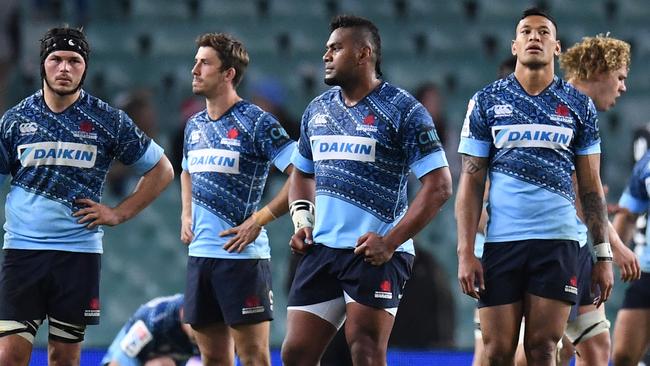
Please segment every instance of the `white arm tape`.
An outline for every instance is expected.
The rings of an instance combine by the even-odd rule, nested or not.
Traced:
[[[610,243],[606,242],[595,245],[593,246],[595,256],[597,261],[612,262],[613,258],[613,255]]]
[[[305,200],[297,200],[290,203],[290,212],[294,226],[295,232],[304,227],[313,227],[315,219],[315,208],[312,202]]]

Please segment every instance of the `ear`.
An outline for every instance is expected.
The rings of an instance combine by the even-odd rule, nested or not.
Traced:
[[[517,51],[516,46],[515,40],[512,40],[511,43],[511,54],[514,56],[516,56]]]
[[[367,46],[364,46],[359,49],[358,58],[358,64],[363,64],[371,61],[372,59],[372,51],[371,47]]]
[[[225,71],[225,75],[224,75],[226,80],[232,82],[236,75],[236,70],[233,68],[235,67],[231,67],[226,70]]]
[[[555,56],[559,56],[561,53],[561,44],[559,39],[558,41],[557,39],[555,48],[554,53]]]

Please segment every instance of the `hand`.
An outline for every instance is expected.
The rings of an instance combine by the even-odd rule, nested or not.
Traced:
[[[624,245],[618,236],[616,236],[616,240],[611,240],[611,234],[610,238],[613,256],[613,260],[619,268],[621,273],[621,280],[625,282],[637,280],[641,277],[641,271],[639,262],[634,252]]]
[[[77,199],[74,203],[87,206],[73,213],[74,217],[82,217],[77,222],[80,224],[87,224],[86,229],[93,229],[100,225],[114,226],[119,224],[123,221],[118,214],[116,209],[107,206],[89,199]]]
[[[597,308],[603,303],[607,301],[612,291],[614,281],[613,278],[612,263],[610,262],[598,261],[593,264],[591,280],[592,280],[591,291],[595,293],[598,287],[600,290],[600,296],[593,301]]]
[[[245,248],[245,247],[256,239],[260,233],[262,228],[255,220],[251,214],[241,225],[223,231],[218,234],[222,237],[230,235],[235,235],[223,247],[223,249],[229,252],[237,251],[237,253],[241,253]]]
[[[192,241],[194,237],[194,235],[192,231],[192,217],[190,216],[182,216],[181,221],[181,232],[180,239],[184,244],[189,245]]]
[[[293,252],[300,254],[305,254],[310,247],[313,243],[313,239],[312,234],[313,228],[309,227],[303,227],[296,232],[291,238],[289,243],[291,248]]]
[[[480,292],[485,290],[483,269],[480,261],[473,255],[470,255],[465,257],[459,257],[458,274],[458,278],[459,284],[463,293],[476,299],[480,299]]]
[[[372,265],[379,266],[387,262],[392,258],[395,248],[391,248],[389,244],[384,241],[384,237],[372,232],[370,232],[363,235],[357,240],[357,244],[353,254],[365,256],[364,261]]]

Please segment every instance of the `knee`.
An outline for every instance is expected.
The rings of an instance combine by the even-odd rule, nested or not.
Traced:
[[[639,362],[633,357],[629,354],[619,351],[615,350],[612,358],[614,366],[636,366]]]
[[[234,364],[234,361],[229,354],[225,353],[226,354],[221,354],[217,352],[210,350],[201,350],[201,360],[203,365],[210,366],[229,366]]]
[[[491,341],[487,339],[484,345],[484,360],[486,360],[489,365],[511,365],[514,359],[516,350],[516,346],[502,340],[496,341]]]
[[[550,339],[548,340],[532,340],[525,343],[524,347],[525,347],[527,359],[530,361],[541,362],[551,362],[556,359],[557,344],[557,340]]]
[[[386,349],[387,345],[381,345],[370,337],[357,337],[349,342],[349,347],[353,362],[356,365],[370,365],[377,364],[378,361],[383,363],[386,358]]]
[[[249,345],[241,349],[237,349],[237,354],[239,358],[241,365],[245,366],[252,365],[270,365],[270,356],[268,348],[257,344],[255,345]]]
[[[18,366],[27,365],[29,361],[29,354],[25,355],[20,352],[13,351],[6,347],[0,347],[0,365],[14,366]]]
[[[285,340],[282,346],[281,350],[281,354],[282,364],[288,366],[292,366],[312,364],[317,364],[320,358],[320,355],[316,355],[312,352],[310,352],[308,347],[304,346],[304,347],[297,343]]]

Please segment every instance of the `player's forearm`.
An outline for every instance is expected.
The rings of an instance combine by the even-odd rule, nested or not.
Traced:
[[[314,175],[312,174],[305,173],[296,168],[294,168],[289,178],[288,202],[292,202],[298,200],[307,200],[313,203],[315,199],[315,182]]]
[[[285,183],[279,192],[275,196],[266,206],[271,212],[274,218],[278,218],[288,212],[289,208],[288,194],[290,185],[290,180],[288,176]],[[290,176],[293,170],[293,166],[290,164],[284,172]]]
[[[576,173],[580,202],[582,206],[583,220],[591,235],[594,246],[595,245],[608,241],[609,237],[607,233],[608,225],[608,221],[606,213],[606,203],[604,197],[604,193],[601,182],[599,173],[600,165],[600,154],[578,156],[576,159]]]
[[[173,179],[173,169],[171,164],[164,154],[156,165],[141,178],[133,192],[115,208],[120,218],[120,223],[128,220],[148,206],[169,184]]]
[[[181,197],[182,211],[181,213],[182,217],[191,217],[192,213],[192,208],[191,204],[192,200],[192,189],[191,176],[187,171],[183,170],[180,175],[181,185]]]
[[[628,244],[632,239],[636,226],[636,220],[638,215],[632,213],[626,209],[622,208],[615,216],[614,221],[612,225],[613,229],[619,236],[621,240],[624,244]]]
[[[480,158],[464,155],[462,158],[463,168],[458,187],[455,205],[455,211],[457,223],[457,238],[458,242],[457,253],[459,257],[470,255],[474,256],[474,244],[478,227],[483,208],[483,200],[485,195],[487,168],[488,160],[485,158]]]
[[[452,183],[450,171],[447,167],[442,167],[428,173],[421,178],[422,186],[401,221],[388,233],[384,237],[384,241],[392,245],[396,248],[403,243],[414,236],[420,231],[432,220],[452,194]]]

